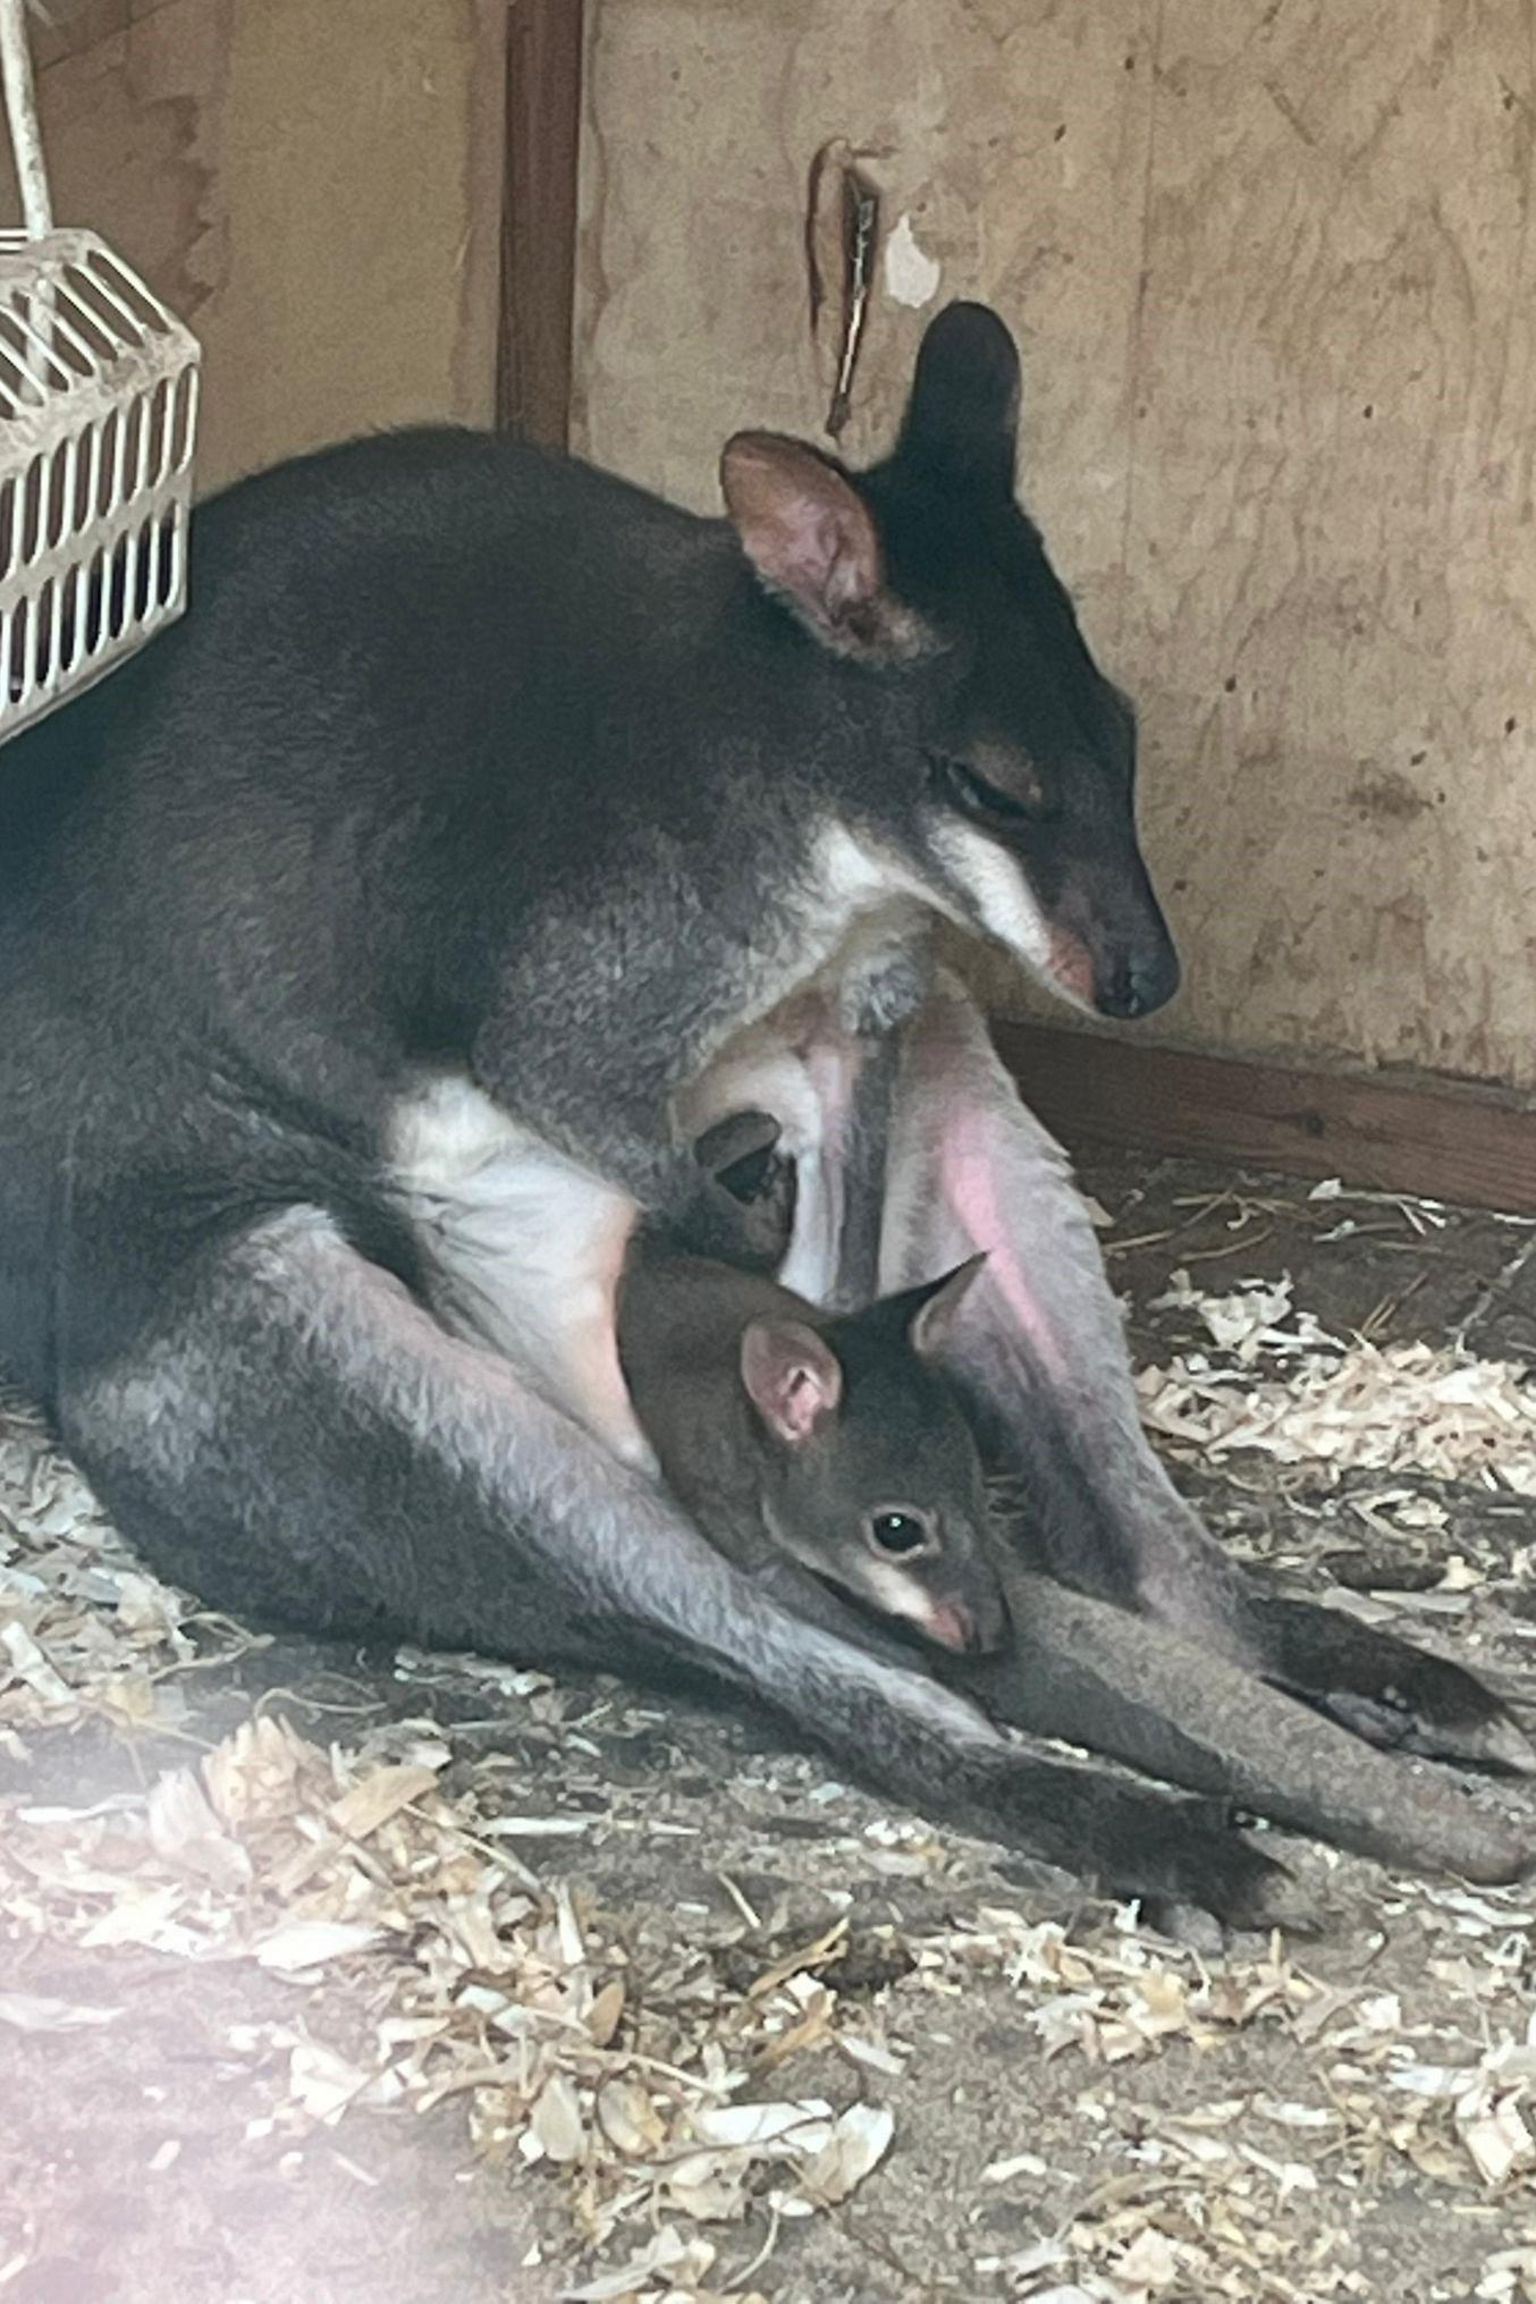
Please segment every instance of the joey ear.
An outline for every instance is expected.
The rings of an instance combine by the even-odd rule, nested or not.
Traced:
[[[919,1357],[932,1357],[947,1340],[955,1315],[986,1262],[986,1252],[980,1252],[938,1279],[906,1293],[897,1300],[905,1309],[908,1340]]]
[[[727,509],[746,555],[766,589],[783,599],[823,643],[839,653],[876,660],[911,655],[924,641],[920,621],[885,589],[884,551],[874,516],[844,471],[804,443],[767,432],[743,432],[728,441],[721,458],[721,482]]]
[[[1014,340],[1002,320],[986,305],[963,301],[950,304],[932,321],[921,343],[897,458],[957,485],[1012,498],[1021,389],[1020,363]]]
[[[748,1396],[774,1436],[794,1446],[810,1437],[823,1418],[835,1410],[843,1394],[842,1366],[823,1338],[806,1324],[792,1320],[765,1318],[751,1321],[742,1335],[741,1374]]]

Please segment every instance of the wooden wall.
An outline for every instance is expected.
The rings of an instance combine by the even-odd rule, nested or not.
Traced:
[[[846,450],[856,459],[888,440],[925,312],[957,293],[991,298],[1019,332],[1028,364],[1024,487],[1104,659],[1142,701],[1146,841],[1188,962],[1189,991],[1155,1031],[1191,1046],[1400,1065],[1536,1087],[1536,232],[1532,228],[1536,16],[1521,0],[908,0],[590,0],[574,441],[594,457],[698,506],[713,506],[717,446],[743,422],[816,432],[827,400],[808,342],[801,234],[807,167],[827,137],[867,149],[886,212],[939,266],[929,305],[916,309],[881,282]]]
[[[41,103],[60,223],[93,225],[117,246],[202,338],[206,357],[199,483],[204,488],[299,449],[382,425],[442,415],[489,421],[493,410],[501,201],[504,7],[498,0],[51,0],[58,29],[37,35]],[[0,176],[3,214],[16,215],[9,173]]]

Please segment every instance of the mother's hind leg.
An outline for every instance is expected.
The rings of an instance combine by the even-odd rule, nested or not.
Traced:
[[[712,1551],[655,1482],[607,1454],[590,1434],[486,1347],[448,1335],[405,1288],[354,1250],[321,1209],[292,1207],[194,1251],[147,1293],[140,1333],[105,1362],[68,1367],[59,1393],[63,1435],[122,1527],[158,1566],[225,1607],[280,1615],[323,1629],[384,1632],[536,1662],[576,1657],[615,1670],[657,1671],[680,1661],[769,1706],[886,1794],[1091,1875],[1120,1893],[1160,1892],[1233,1918],[1266,1923],[1287,1910],[1287,1878],[1240,1835],[1216,1829],[1205,1813],[1082,1769],[1016,1752],[969,1702],[803,1618]]]
[[[1081,1199],[1060,1149],[1024,1108],[968,995],[947,977],[907,1031],[890,1118],[881,1284],[901,1287],[985,1248],[989,1265],[956,1319],[953,1362],[1001,1459],[1020,1476],[1030,1504],[1030,1557],[1062,1581],[1148,1613],[1316,1704],[1369,1740],[1466,1762],[1529,1768],[1530,1749],[1493,1697],[1468,1674],[1341,1613],[1268,1594],[1227,1557],[1168,1479],[1141,1428],[1119,1312]]]

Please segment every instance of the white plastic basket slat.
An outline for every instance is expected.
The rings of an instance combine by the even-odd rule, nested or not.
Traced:
[[[0,743],[102,677],[183,611],[201,354],[195,339],[97,234],[54,228],[33,98],[22,0],[0,0],[0,64],[27,229],[0,232]]]

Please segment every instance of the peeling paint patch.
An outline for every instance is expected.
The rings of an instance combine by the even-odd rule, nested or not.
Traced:
[[[887,292],[894,301],[910,308],[920,308],[931,302],[938,291],[941,275],[941,264],[921,248],[913,231],[910,215],[903,213],[887,240],[884,255],[885,284]]]

